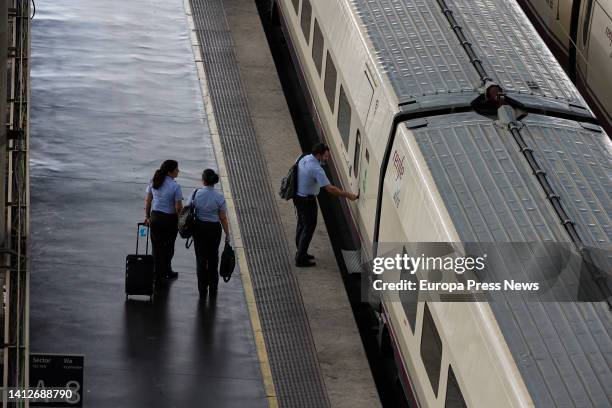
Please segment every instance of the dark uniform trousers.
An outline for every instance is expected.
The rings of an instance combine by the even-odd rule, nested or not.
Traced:
[[[305,197],[297,196],[293,199],[297,214],[296,243],[297,250],[296,257],[296,261],[306,261],[308,249],[312,239],[317,223],[318,208],[316,196],[313,195]]]
[[[220,222],[209,222],[196,219],[195,227],[193,237],[196,256],[198,284],[198,289],[201,295],[205,294],[207,287],[212,293],[216,292],[219,278],[218,272],[219,256],[219,248],[221,237],[222,227]]]
[[[154,263],[155,277],[162,279],[169,275],[172,270],[171,263],[174,253],[176,239],[178,231],[178,214],[169,214],[158,211],[151,211],[150,224],[150,229]]]

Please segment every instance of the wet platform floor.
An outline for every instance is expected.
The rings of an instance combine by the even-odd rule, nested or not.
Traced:
[[[30,296],[31,352],[85,354],[85,407],[264,407],[266,403],[252,331],[239,274],[221,288],[216,302],[199,302],[196,287],[195,256],[177,241],[174,268],[180,276],[153,305],[145,298],[124,301],[124,257],[134,249],[137,222],[142,221],[144,189],[155,168],[166,158],[177,158],[182,173],[177,180],[187,196],[198,184],[198,176],[204,167],[215,167],[182,1],[169,1],[56,0],[37,3],[32,42],[31,172],[32,268]]]

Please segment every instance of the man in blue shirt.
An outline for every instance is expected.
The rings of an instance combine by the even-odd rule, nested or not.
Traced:
[[[329,181],[321,165],[326,163],[329,158],[329,147],[323,143],[317,143],[312,150],[312,154],[303,157],[298,163],[297,186],[297,193],[294,199],[294,204],[296,208],[297,216],[296,243],[297,251],[295,259],[296,266],[301,267],[310,267],[315,265],[314,257],[307,252],[315,230],[317,222],[318,207],[316,197],[319,193],[321,188],[328,192],[339,197],[344,197],[352,201],[357,200],[357,195],[342,190],[332,185]]]

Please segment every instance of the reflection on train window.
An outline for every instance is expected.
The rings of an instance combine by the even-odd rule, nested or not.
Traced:
[[[310,28],[311,24],[312,10],[310,0],[303,0],[301,18],[301,25],[304,36],[307,44],[309,44],[310,38]]]
[[[351,108],[348,99],[341,84],[340,88],[340,92],[338,110],[337,125],[346,151],[348,152],[348,147],[350,135],[351,115]]]
[[[335,96],[337,75],[336,70],[331,57],[329,51],[327,52],[326,63],[325,76],[324,87],[325,93],[331,109],[333,115],[335,107]]]
[[[361,131],[357,130],[356,135],[354,158],[353,164],[354,172],[355,177],[358,178],[359,176],[359,169],[360,153],[360,149],[361,139],[360,132]]]
[[[320,76],[322,72],[323,53],[324,43],[324,39],[317,20],[315,17],[314,22],[313,37],[313,41],[312,56],[319,75]]]
[[[406,290],[400,291],[400,301],[413,334],[415,331],[418,302],[418,280],[417,275],[411,273],[412,267],[408,268],[403,268],[400,272],[400,281],[409,281],[415,283],[416,290]],[[406,248],[403,246],[402,255],[403,256],[407,254]]]
[[[445,408],[467,408],[467,406],[461,392],[452,368],[449,366],[447,386],[445,405]]]
[[[436,398],[438,394],[439,379],[441,370],[442,346],[440,337],[436,328],[435,323],[432,317],[427,302],[424,308],[424,312],[422,332],[420,351],[421,356]]]
[[[585,17],[583,27],[583,33],[582,38],[583,42],[583,46],[586,46],[587,44],[588,39],[592,13],[593,9],[593,0],[588,0],[587,4],[586,5]]]
[[[299,12],[299,4],[300,0],[292,0],[293,5],[295,10],[296,16]]]

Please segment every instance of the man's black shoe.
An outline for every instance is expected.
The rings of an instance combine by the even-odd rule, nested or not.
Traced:
[[[165,278],[168,280],[173,279],[179,278],[178,277],[178,273],[173,271],[172,271],[167,274]]]
[[[298,267],[312,267],[316,266],[316,263],[310,260],[296,260],[295,264],[297,268]]]
[[[314,260],[315,258],[315,256],[310,254],[306,254],[305,260]]]

